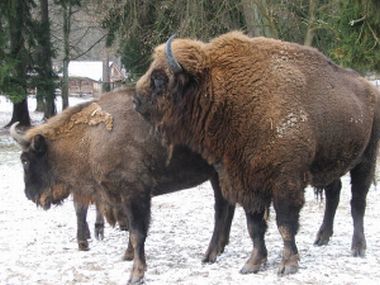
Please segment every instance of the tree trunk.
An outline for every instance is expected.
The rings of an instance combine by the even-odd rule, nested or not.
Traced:
[[[4,127],[10,127],[13,123],[18,122],[20,126],[25,126],[27,127],[31,125],[30,122],[30,118],[29,114],[28,107],[27,99],[24,99],[22,102],[13,104],[13,111],[11,121]]]
[[[43,96],[38,91],[37,89],[36,96],[36,102],[37,100],[36,110],[34,111],[39,112],[44,112],[45,108],[45,105]]]
[[[27,87],[26,78],[27,74],[26,69],[26,63],[25,56],[27,52],[25,48],[25,41],[23,33],[24,24],[23,20],[26,7],[25,8],[24,4],[22,0],[14,0],[12,7],[12,9],[9,14],[10,42],[11,57],[17,61],[15,72],[15,76],[18,87],[18,97],[22,99],[17,102],[13,104],[13,112],[11,121],[6,125],[9,126],[18,121],[23,126],[30,126],[30,118],[28,109],[27,98]]]
[[[107,50],[106,52],[106,56],[104,60],[103,61],[103,71],[102,78],[103,76],[102,92],[109,92],[110,90],[110,75],[109,58],[109,54]]]
[[[71,4],[67,2],[67,6],[63,4],[63,38],[64,50],[63,69],[62,94],[62,110],[66,109],[69,105],[68,97],[69,95],[69,79],[68,68],[70,60],[70,44],[69,39],[70,41],[71,21]]]
[[[276,26],[274,17],[271,12],[271,7],[268,5],[266,0],[242,0],[243,7],[245,5],[253,7],[255,12],[248,17],[254,17],[257,22],[258,27],[257,27],[255,32],[259,35],[275,38],[279,38],[278,31]],[[247,13],[244,11],[244,15]],[[247,9],[252,9],[251,7]]]
[[[55,90],[54,73],[52,67],[52,60],[51,62],[52,53],[50,37],[50,27],[48,9],[48,0],[40,0],[41,10],[41,29],[39,37],[39,54],[38,58],[39,72],[39,82],[37,90],[38,96],[36,97],[42,97],[44,102],[44,118],[50,118],[56,114],[55,99]]]
[[[257,5],[254,0],[242,0],[242,8],[245,21],[247,29],[247,34],[250,36],[259,36],[263,35],[262,27],[258,9]]]
[[[69,96],[69,82],[68,69],[69,61],[68,59],[64,59],[63,62],[63,69],[62,88],[62,94],[61,92],[62,100],[62,110],[63,110],[69,106],[68,98]]]
[[[307,30],[304,41],[304,45],[307,46],[312,46],[315,34],[316,10],[318,4],[318,0],[309,0],[309,4],[308,21],[308,25]]]

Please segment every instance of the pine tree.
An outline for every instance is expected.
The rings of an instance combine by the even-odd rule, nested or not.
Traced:
[[[55,97],[56,76],[52,68],[52,62],[53,52],[50,37],[50,26],[48,8],[48,0],[40,0],[40,18],[36,26],[35,32],[37,41],[35,65],[34,68],[37,74],[35,80],[35,84],[37,88],[37,96],[43,104],[44,117],[47,118],[51,117],[56,114]]]
[[[20,125],[26,126],[30,126],[30,119],[27,101],[27,87],[28,71],[30,68],[31,59],[30,54],[30,47],[34,45],[32,29],[32,18],[29,10],[34,6],[34,0],[15,0],[13,1],[6,1],[1,3],[1,25],[4,32],[2,41],[2,52],[0,74],[0,90],[12,100],[13,104],[13,111],[11,121],[6,125],[9,126],[16,121],[20,121]]]

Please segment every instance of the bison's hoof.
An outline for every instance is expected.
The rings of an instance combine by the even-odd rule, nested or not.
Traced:
[[[267,261],[267,251],[265,247],[259,249],[258,248],[254,248],[249,259],[247,261],[243,267],[240,271],[241,274],[257,273]]]
[[[352,254],[355,257],[364,257],[366,252],[366,241],[364,235],[358,237],[354,235],[351,248]]]
[[[224,249],[224,247],[222,248],[214,248],[210,250],[207,251],[204,256],[202,260],[202,263],[214,263],[219,255],[223,253]]]
[[[315,245],[319,246],[326,245],[328,244],[329,240],[333,233],[331,232],[333,231],[319,230],[315,241],[314,244]]]
[[[226,245],[228,244],[228,241],[220,240],[216,242],[211,241],[209,246],[202,260],[202,263],[213,263],[216,261],[217,257],[223,253]]]
[[[128,282],[128,285],[133,285],[144,284],[144,279],[141,277],[135,277],[137,278],[131,277]]]
[[[95,236],[97,240],[103,240],[104,238],[104,224],[96,223],[95,224]]]
[[[122,260],[125,261],[132,261],[134,259],[134,255],[133,251],[127,250],[126,250],[123,256]]]
[[[88,241],[86,240],[80,240],[82,241],[78,241],[78,247],[80,251],[88,251],[89,249]]]
[[[139,284],[143,284],[144,282],[144,273],[146,269],[146,267],[147,266],[143,265],[140,267],[134,267],[131,274],[130,278],[128,282],[128,284],[133,285]]]
[[[329,242],[329,237],[325,236],[320,236],[318,235],[314,243],[314,245],[319,246],[327,245]]]
[[[293,274],[297,272],[299,267],[298,262],[299,258],[298,255],[293,255],[288,259],[282,260],[281,264],[278,270],[278,275],[281,276]]]
[[[366,252],[366,248],[362,248],[358,247],[357,248],[353,248],[351,249],[352,251],[352,255],[355,257],[363,257],[361,258],[365,257]]]
[[[241,274],[245,274],[256,273],[259,271],[260,271],[262,264],[250,264],[246,263],[240,271]]]
[[[218,255],[214,252],[213,251],[212,253],[205,255],[202,260],[202,263],[209,263],[211,264],[215,262],[217,258]]]

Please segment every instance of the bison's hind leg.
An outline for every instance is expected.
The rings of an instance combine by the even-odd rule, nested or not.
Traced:
[[[316,240],[315,240],[314,244],[320,246],[328,244],[330,238],[333,234],[333,229],[334,219],[337,207],[339,203],[340,193],[342,185],[341,181],[342,180],[338,179],[323,189],[325,190],[326,201],[324,216],[322,224],[317,234]]]
[[[212,263],[216,261],[217,256],[223,253],[225,246],[228,245],[231,226],[235,210],[235,205],[231,205],[222,195],[219,183],[218,175],[214,175],[211,179],[211,183],[214,191],[215,204],[214,208],[215,210],[215,214],[214,231],[207,250],[202,261],[204,263]]]
[[[96,202],[96,219],[94,227],[95,227],[94,230],[96,239],[101,240],[105,239],[104,238],[104,217],[100,209],[100,207],[99,202]]]
[[[351,248],[353,256],[358,256],[362,257],[365,256],[366,247],[366,243],[364,231],[364,217],[366,205],[366,197],[371,184],[373,180],[375,170],[377,153],[377,140],[374,140],[370,143],[365,152],[361,163],[351,170],[351,190],[352,194],[351,203],[351,213],[353,220],[354,228]]]
[[[304,202],[304,191],[306,184],[303,179],[302,171],[299,176],[295,175],[296,171],[293,171],[293,175],[291,174],[286,175],[285,173],[274,183],[275,187],[272,188],[273,204],[276,214],[276,220],[277,226],[283,240],[283,254],[281,263],[278,270],[278,276],[286,275],[296,273],[299,267],[299,255],[295,239],[299,226],[299,214]]]

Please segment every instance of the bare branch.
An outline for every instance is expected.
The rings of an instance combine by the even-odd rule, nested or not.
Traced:
[[[366,19],[367,15],[364,15],[364,16],[360,18],[355,20],[352,20],[348,23],[352,26],[353,26],[358,23],[364,21]]]
[[[87,53],[99,43],[106,37],[106,34],[104,35],[95,42],[87,49],[81,53],[72,58],[71,59],[71,60],[75,60],[84,55]]]

